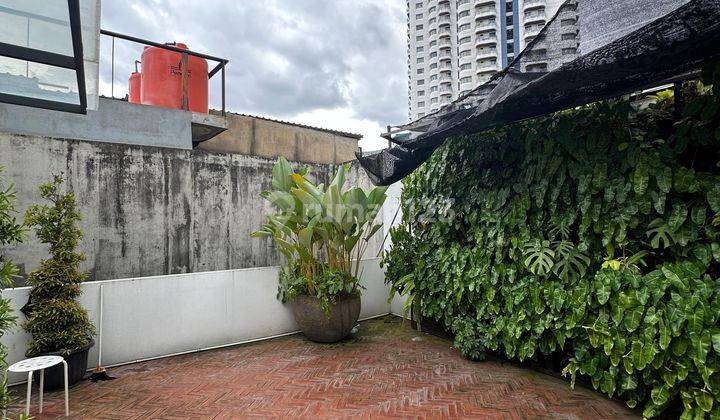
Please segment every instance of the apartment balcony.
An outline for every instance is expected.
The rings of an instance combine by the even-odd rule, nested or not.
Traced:
[[[470,26],[467,27],[457,32],[458,37],[467,35],[471,35],[473,32],[473,28]]]
[[[544,25],[546,21],[546,15],[544,11],[533,11],[524,15],[524,22],[526,25],[535,24],[540,24]]]
[[[472,15],[467,15],[469,16],[459,17],[457,20],[457,24],[459,25],[468,23],[472,23],[473,19]]]
[[[478,76],[476,86],[479,86],[484,84],[490,81],[492,77],[492,75],[486,73],[482,75],[478,74]]]
[[[537,25],[539,26],[532,26],[528,28],[527,26],[525,29],[524,34],[526,42],[529,42],[528,38],[533,38],[537,36],[541,31],[542,30],[542,26]]]
[[[476,56],[476,60],[481,60],[491,58],[495,58],[499,55],[496,48],[480,48],[482,49],[478,49]]]
[[[441,63],[446,60],[450,60],[452,58],[452,54],[451,51],[447,50],[441,50],[439,54],[438,53],[438,57]]]
[[[545,7],[546,5],[546,0],[525,0],[523,4],[523,11],[527,11]]]
[[[480,47],[484,46],[495,45],[497,44],[497,38],[495,35],[491,35],[485,34],[485,35],[481,37],[479,35],[476,39],[476,47]]]
[[[497,16],[497,11],[495,7],[484,7],[482,8],[476,8],[475,17],[476,21],[480,19],[491,17],[493,17],[493,18]]]
[[[459,78],[461,79],[465,77],[471,77],[475,75],[475,72],[473,68],[468,68],[470,69],[460,70],[458,73]]]
[[[440,78],[439,76],[440,84],[440,88],[442,92],[442,87],[445,83],[449,83],[452,82],[452,77],[450,72],[448,72],[444,75],[441,74]]]
[[[469,0],[462,3],[458,2],[457,7],[457,11],[460,12],[472,9],[474,5],[473,5],[471,0]]]
[[[495,62],[495,64],[479,64],[476,68],[476,74],[479,76],[491,74],[493,74],[498,71],[498,66]]]
[[[472,54],[467,54],[469,55],[459,57],[458,59],[458,63],[459,65],[466,64],[471,64],[474,62],[474,58]]]
[[[475,33],[478,34],[490,31],[497,30],[497,23],[495,19],[486,19],[480,20],[476,20]]]
[[[449,4],[448,5],[440,6],[438,6],[438,13],[441,14],[450,13],[451,11]]]
[[[476,0],[475,3],[475,7],[481,7],[491,5],[492,5],[494,8],[496,4],[496,0]]]
[[[441,24],[449,24],[451,23],[451,19],[449,15],[442,15],[438,17],[438,23],[442,26]]]

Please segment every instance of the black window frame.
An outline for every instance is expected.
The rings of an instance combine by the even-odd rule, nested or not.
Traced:
[[[67,69],[74,70],[76,74],[79,99],[79,104],[56,101],[0,92],[0,102],[10,104],[82,114],[87,114],[87,103],[81,23],[79,0],[67,0],[73,51],[73,56],[65,55],[37,49],[0,42],[0,56]]]

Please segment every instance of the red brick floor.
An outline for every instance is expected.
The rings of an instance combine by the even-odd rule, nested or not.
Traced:
[[[298,335],[239,346],[117,367],[108,371],[117,380],[94,383],[85,381],[71,389],[71,417],[94,419],[279,418],[349,417],[354,418],[501,418],[506,419],[549,418],[572,419],[576,418],[609,419],[635,417],[636,413],[596,392],[578,387],[574,391],[563,381],[537,372],[494,361],[472,362],[464,359],[442,339],[415,332],[395,317],[362,322],[359,334],[341,343],[330,345],[315,344]],[[37,415],[37,392],[33,397],[32,414],[38,419],[62,417],[63,413],[62,392],[46,393],[45,414]],[[15,390],[18,399],[10,410],[15,414],[22,410],[24,387]]]

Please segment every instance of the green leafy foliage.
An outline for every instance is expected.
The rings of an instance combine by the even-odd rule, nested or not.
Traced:
[[[393,247],[384,257],[388,279],[397,293],[409,292],[423,316],[440,321],[455,334],[455,345],[465,356],[480,360],[488,350],[521,360],[547,355],[565,361],[564,370],[573,381],[578,374],[590,380],[594,387],[608,395],[623,398],[631,407],[640,406],[648,417],[658,416],[670,406],[681,407],[684,418],[720,416],[720,238],[719,99],[716,93],[699,83],[684,85],[684,113],[678,121],[673,115],[672,92],[661,93],[651,105],[641,108],[625,100],[599,103],[471,136],[451,139],[403,183],[403,222],[391,231]],[[442,203],[451,203],[452,217]]]
[[[84,255],[76,251],[82,233],[76,226],[81,217],[76,208],[74,193],[62,191],[63,178],[56,174],[51,181],[40,186],[40,196],[51,204],[29,206],[25,216],[25,224],[34,228],[38,239],[49,246],[50,258],[42,261],[39,268],[28,275],[27,281],[32,287],[30,294],[30,314],[24,326],[32,336],[27,352],[28,356],[34,356],[40,353],[57,351],[65,353],[84,346],[90,342],[95,331],[86,311],[75,299],[81,294],[80,284],[87,277],[78,270],[79,263],[84,260]]]
[[[284,302],[295,298],[296,294],[306,294],[318,297],[327,313],[331,304],[339,295],[359,293],[360,261],[372,237],[383,225],[374,221],[386,197],[386,187],[377,187],[367,192],[357,187],[345,189],[345,180],[349,167],[341,164],[334,178],[328,186],[316,185],[307,177],[307,167],[296,173],[285,158],[280,157],[273,168],[272,189],[260,194],[277,209],[277,213],[267,216],[267,221],[261,229],[251,235],[257,238],[272,238],[285,258],[286,264],[280,274],[278,297]]]
[[[16,196],[12,185],[6,186],[0,181],[0,251],[5,247],[21,242],[23,238],[24,227],[16,221]],[[6,358],[8,353],[6,345],[0,344],[0,410],[4,412],[8,407],[11,401],[11,395],[7,388],[8,379],[6,374],[7,366]],[[0,296],[0,339],[11,328],[16,324],[16,318],[10,305],[10,300]],[[13,287],[13,278],[17,273],[17,268],[0,253],[0,288]],[[0,176],[3,171],[0,167]]]

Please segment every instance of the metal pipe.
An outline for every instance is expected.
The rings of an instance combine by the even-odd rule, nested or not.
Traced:
[[[99,292],[100,295],[99,300],[99,312],[98,335],[98,361],[97,366],[102,366],[102,346],[103,324],[103,317],[104,295],[104,285],[100,285]]]
[[[111,97],[115,98],[114,97],[114,63],[115,43],[115,37],[112,37],[111,58]]]
[[[222,116],[224,117],[226,114],[226,107],[225,100],[226,102],[225,91],[225,66],[223,63],[221,70],[221,86],[222,108]]]
[[[174,46],[160,43],[144,39],[107,30],[101,29],[100,32],[101,34],[126,40],[157,47],[177,52],[183,53],[217,62],[228,63],[230,60],[201,53],[200,53],[185,49],[178,48]]]

